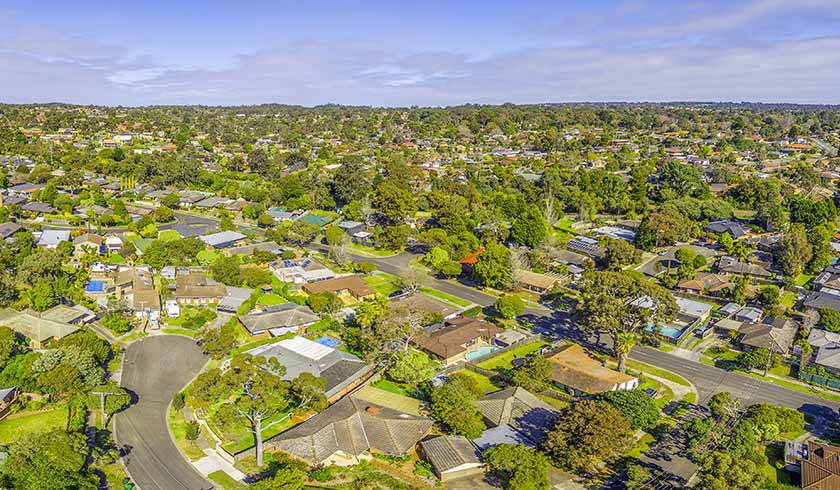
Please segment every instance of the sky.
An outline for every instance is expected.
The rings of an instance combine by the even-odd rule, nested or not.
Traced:
[[[743,101],[840,104],[840,0],[661,0],[413,1],[157,0],[129,1],[3,0],[0,9],[0,103],[58,102],[131,106],[169,104],[238,105],[272,103],[314,105],[330,103],[381,106],[444,106],[471,103],[491,104],[600,101]]]

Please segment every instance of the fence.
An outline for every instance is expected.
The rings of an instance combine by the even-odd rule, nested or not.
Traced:
[[[832,378],[817,375],[805,372],[799,371],[799,378],[810,383],[825,386],[836,390],[840,390],[840,380]]]

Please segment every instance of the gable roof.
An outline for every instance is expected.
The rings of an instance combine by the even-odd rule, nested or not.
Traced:
[[[291,303],[287,303],[287,308],[247,314],[239,317],[241,323],[251,333],[277,328],[297,327],[313,323],[318,321],[319,317],[307,307]]]
[[[6,326],[32,340],[41,343],[51,339],[61,339],[79,330],[75,325],[44,318],[44,314],[40,314],[32,310],[27,310],[20,312],[9,308],[0,310],[0,325]]]
[[[790,322],[785,322],[779,327],[775,327],[770,324],[765,323],[759,324],[746,324],[741,327],[739,340],[742,344],[757,348],[762,347],[768,348],[770,351],[782,354],[786,354],[790,349],[796,334],[796,326]]]
[[[808,441],[808,450],[801,466],[801,476],[802,488],[808,490],[840,490],[840,448],[833,446],[818,443],[813,441]]]
[[[556,382],[586,393],[595,394],[612,390],[616,385],[630,381],[634,378],[602,366],[600,361],[594,359],[578,344],[573,343],[566,346],[548,359],[553,364],[552,377]]]
[[[477,465],[481,464],[478,450],[469,440],[462,436],[452,435],[444,435],[420,442],[420,445],[426,457],[433,466],[437,469],[440,474],[457,468],[464,465]]]
[[[347,290],[357,297],[363,297],[375,294],[375,291],[359,276],[352,275],[305,284],[302,288],[309,294],[314,294],[325,291],[335,293],[340,291]]]
[[[509,425],[536,443],[540,443],[544,439],[546,431],[553,425],[559,413],[547,403],[523,388],[519,387],[514,387],[492,393],[475,402],[477,409],[492,426]]]
[[[419,342],[422,347],[440,357],[446,359],[465,351],[467,349],[462,345],[471,340],[480,338],[490,341],[497,335],[502,333],[504,329],[484,321],[466,317],[460,317],[449,321],[443,327],[430,331],[427,337]]]
[[[199,236],[199,239],[208,245],[216,247],[229,243],[232,243],[246,238],[246,235],[238,232],[227,230],[229,231],[223,231],[207,235],[203,235]]]
[[[340,451],[357,457],[370,449],[383,453],[396,456],[404,454],[426,435],[433,425],[432,419],[411,415],[348,396],[342,399],[314,417],[268,441],[268,444],[311,463],[318,464]]]

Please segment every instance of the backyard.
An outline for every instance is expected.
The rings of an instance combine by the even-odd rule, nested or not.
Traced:
[[[479,363],[478,366],[483,369],[499,371],[513,369],[512,363],[514,359],[526,357],[533,353],[538,351],[542,348],[549,345],[546,341],[539,340],[534,342],[520,346],[502,354],[487,360]]]
[[[0,423],[0,444],[9,444],[14,442],[29,434],[45,432],[52,430],[66,427],[68,418],[68,410],[65,406],[56,409],[30,413],[23,412],[11,415]]]

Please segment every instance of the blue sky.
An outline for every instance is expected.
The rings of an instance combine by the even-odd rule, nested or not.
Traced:
[[[161,104],[222,104],[285,103],[309,105],[332,103],[386,106],[587,101],[670,101],[675,100],[840,103],[840,0],[652,1],[534,1],[314,2],[226,0],[65,1],[43,0],[37,2],[6,0],[0,8],[0,102],[58,102],[134,105]]]

